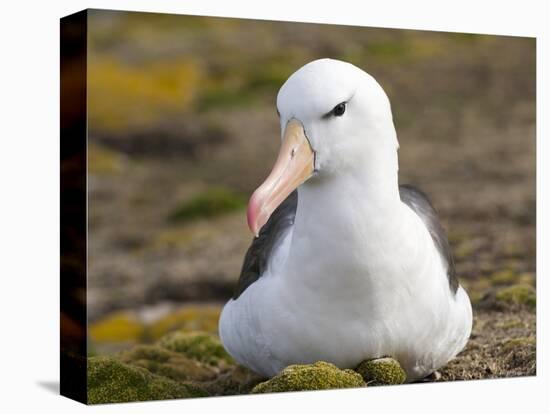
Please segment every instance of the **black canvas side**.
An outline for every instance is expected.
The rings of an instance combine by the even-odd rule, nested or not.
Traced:
[[[87,113],[86,91],[87,63],[87,11],[82,11],[75,14],[62,18],[60,23],[60,153],[60,261],[61,265],[60,302],[60,394],[83,403],[87,402],[86,360],[87,342],[86,282],[87,272],[87,221],[86,217],[87,127],[86,117]]]

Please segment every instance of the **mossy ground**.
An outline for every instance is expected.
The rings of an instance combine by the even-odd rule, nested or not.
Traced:
[[[95,404],[166,399],[199,397],[208,396],[206,392],[194,385],[175,381],[162,376],[156,375],[141,367],[126,364],[114,358],[106,357],[94,357],[88,359],[88,403]]]
[[[313,364],[307,365],[292,365],[287,367],[274,377],[255,386],[251,393],[267,393],[296,391],[333,389],[340,388],[354,388],[366,386],[362,378],[357,372],[347,369],[342,371],[332,364],[320,361]]]
[[[262,378],[242,367],[236,366],[214,335],[198,332],[187,332],[179,331],[170,334],[151,345],[139,345],[124,351],[107,356],[88,357],[88,399],[91,404],[178,398],[190,398],[219,395],[231,395],[249,392]]]
[[[236,364],[226,352],[215,334],[206,332],[177,330],[164,335],[149,345],[138,345],[109,357],[103,356],[89,358],[90,402],[96,403],[154,399],[292,391],[355,387],[396,384],[404,383],[404,373],[397,362],[389,358],[362,362],[355,370],[341,370],[330,364],[321,361],[311,365],[294,365],[288,367],[272,379],[267,380]],[[506,377],[536,374],[536,320],[533,304],[532,291],[521,284],[503,287],[498,286],[484,295],[482,300],[474,304],[474,323],[472,335],[465,349],[446,366],[440,369],[441,375],[428,378],[424,381],[441,381]]]
[[[182,398],[210,395],[226,395],[307,390],[399,384],[405,382],[405,375],[397,362],[390,358],[362,362],[355,370],[341,370],[323,361],[310,365],[294,365],[288,367],[272,379],[267,380],[236,364],[224,349],[215,333],[196,331],[177,330],[165,334],[156,340],[149,338],[150,345],[138,345],[108,357],[94,357],[89,359],[90,402],[118,402],[143,399]],[[527,286],[523,283],[508,285],[495,284],[474,305],[474,323],[472,335],[465,349],[446,366],[439,370],[441,375],[428,377],[424,382],[508,377],[536,374],[536,318],[532,284]],[[120,323],[128,318],[134,325],[138,319],[126,313],[123,319],[119,314],[108,320]],[[169,314],[156,319],[162,321],[169,319]],[[151,321],[144,331],[155,325],[155,321]],[[101,342],[94,345],[101,350]]]

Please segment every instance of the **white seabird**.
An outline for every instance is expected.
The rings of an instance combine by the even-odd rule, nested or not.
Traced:
[[[390,356],[398,360],[407,373],[407,381],[423,378],[444,365],[463,349],[470,335],[472,324],[472,312],[469,297],[457,281],[447,238],[432,206],[424,194],[413,187],[398,185],[398,144],[389,101],[384,91],[374,78],[351,64],[331,59],[321,59],[309,63],[290,76],[278,93],[277,103],[282,133],[281,149],[271,174],[252,196],[248,208],[248,226],[256,236],[246,255],[235,295],[224,307],[219,324],[219,331],[224,347],[241,364],[266,377],[271,377],[290,364],[328,361],[342,368],[354,368],[363,360]]]

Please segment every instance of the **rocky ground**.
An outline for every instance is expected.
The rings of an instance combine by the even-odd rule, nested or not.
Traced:
[[[349,60],[375,75],[391,99],[400,146],[400,182],[417,185],[431,197],[448,232],[460,281],[469,293],[474,306],[474,330],[465,350],[433,379],[438,381],[530,375],[536,374],[535,259],[536,255],[535,128],[535,47],[531,39],[388,30],[250,23],[242,27],[233,21],[198,20],[184,24],[167,16],[156,21],[143,17],[93,17],[101,30],[90,32],[89,261],[88,297],[90,372],[95,403],[107,401],[106,386],[126,377],[113,400],[166,398],[252,391],[252,374],[230,362],[207,363],[159,345],[171,332],[205,332],[215,341],[219,310],[232,293],[250,237],[246,224],[245,207],[247,198],[268,172],[277,153],[279,126],[273,103],[279,86],[290,73],[311,59],[328,56]],[[197,368],[198,377],[185,372]],[[248,38],[246,51],[239,46]]]

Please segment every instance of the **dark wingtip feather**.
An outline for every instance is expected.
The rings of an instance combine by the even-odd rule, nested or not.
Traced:
[[[428,229],[436,247],[444,260],[447,264],[447,275],[451,291],[455,294],[458,289],[459,284],[457,279],[454,261],[449,242],[445,231],[440,222],[437,212],[431,203],[427,195],[417,188],[411,185],[400,185],[399,189],[401,200],[411,208],[422,220]]]

